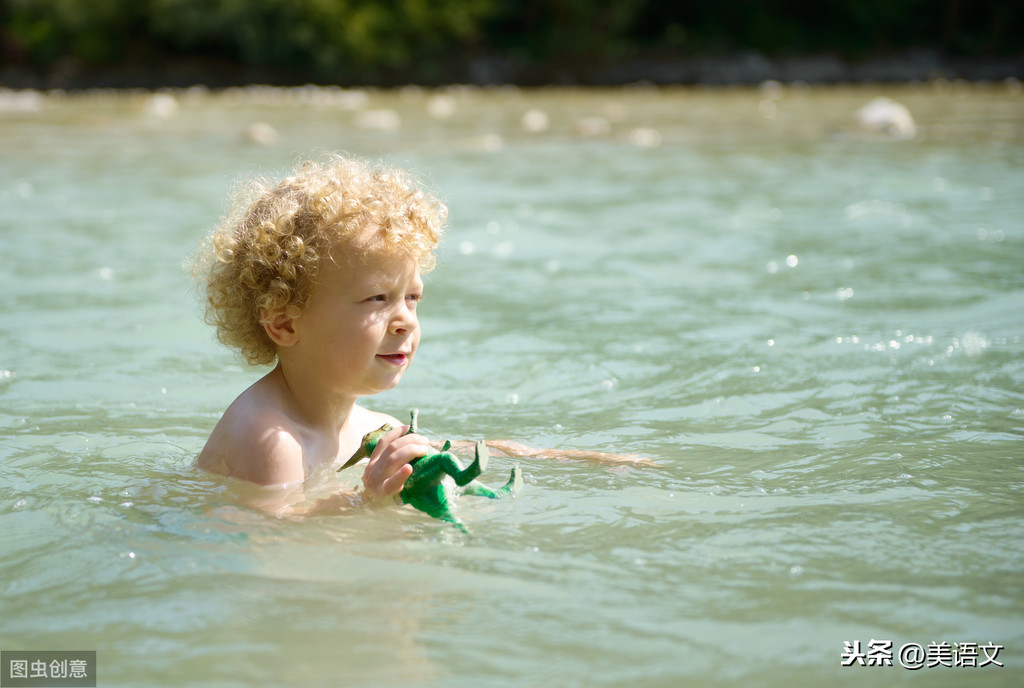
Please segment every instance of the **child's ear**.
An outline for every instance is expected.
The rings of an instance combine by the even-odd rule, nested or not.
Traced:
[[[267,335],[276,346],[292,346],[298,341],[298,333],[296,325],[296,321],[300,315],[299,309],[294,304],[269,311],[265,309],[260,310],[261,322]]]

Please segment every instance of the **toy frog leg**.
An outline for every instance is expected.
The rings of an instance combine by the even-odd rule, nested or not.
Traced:
[[[458,474],[450,473],[458,486],[464,486],[470,483],[486,469],[489,459],[489,453],[485,443],[481,441],[476,443],[474,461],[464,470]]]
[[[406,481],[403,496],[407,493],[412,494],[440,480],[446,474],[452,476],[457,485],[465,485],[480,475],[486,466],[486,455],[481,463],[479,455],[470,466],[465,469],[454,455],[446,451],[421,457],[413,465],[413,472]]]
[[[479,482],[473,482],[463,487],[461,491],[463,495],[482,497],[493,499],[497,499],[504,496],[497,491]]]
[[[473,482],[465,486],[462,491],[463,495],[477,496],[495,499],[517,494],[524,484],[521,468],[517,465],[511,470],[510,479],[506,484],[499,488],[493,489],[479,482]]]

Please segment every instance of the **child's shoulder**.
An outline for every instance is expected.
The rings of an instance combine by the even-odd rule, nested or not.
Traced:
[[[304,453],[301,430],[280,407],[272,403],[255,386],[242,394],[228,407],[212,433],[197,461],[197,468],[265,485],[303,482],[305,478]]]
[[[357,431],[360,437],[368,432],[375,430],[386,424],[396,428],[405,424],[394,417],[387,414],[370,410],[357,404],[353,407],[351,419],[351,424]]]

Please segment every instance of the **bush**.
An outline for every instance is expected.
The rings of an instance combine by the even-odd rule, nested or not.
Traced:
[[[236,0],[9,0],[0,3],[0,47],[5,58],[43,69],[68,56],[90,67],[129,61],[157,62],[184,56],[216,59],[241,66],[255,66],[302,74],[309,80],[339,81],[380,70],[412,77],[473,56],[499,56],[522,65],[567,61],[579,63],[635,56],[676,56],[753,50],[770,55],[792,55],[827,52],[856,58],[878,51],[925,48],[958,55],[1020,55],[1024,46],[1024,23],[1020,4],[1001,0],[831,0],[685,0]]]

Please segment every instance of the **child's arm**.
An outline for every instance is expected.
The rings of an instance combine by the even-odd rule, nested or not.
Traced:
[[[616,465],[627,464],[631,465],[658,466],[656,462],[648,458],[632,454],[616,454],[584,450],[562,449],[543,449],[535,448],[510,440],[486,440],[489,449],[496,450],[506,457],[515,457],[553,459],[562,461],[567,460],[576,460]],[[466,441],[457,441],[452,443],[452,447],[457,451],[471,451],[474,443]]]
[[[362,508],[393,504],[390,498],[400,492],[412,471],[410,462],[433,451],[426,437],[416,434],[405,434],[409,427],[399,425],[380,438],[364,468],[362,479],[362,489],[344,488],[333,493],[315,497],[306,494],[307,485],[300,479],[289,483],[261,484],[245,481],[238,493],[240,502],[273,515],[296,517],[337,514]]]

